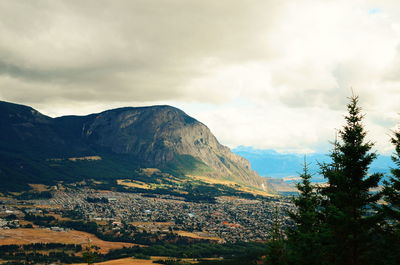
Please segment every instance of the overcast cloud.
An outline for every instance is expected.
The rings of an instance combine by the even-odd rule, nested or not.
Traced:
[[[0,2],[0,99],[30,105],[47,115],[85,114],[115,107],[161,104],[175,105],[209,126],[220,141],[228,146],[247,145],[259,148],[269,148],[285,152],[302,152],[327,151],[336,129],[342,125],[347,95],[351,95],[350,86],[360,96],[361,104],[367,114],[366,123],[370,138],[376,142],[376,148],[383,153],[390,153],[389,134],[400,120],[400,3],[390,0],[373,1],[363,0],[217,0],[190,1],[186,0],[68,1],[29,1],[8,0]]]

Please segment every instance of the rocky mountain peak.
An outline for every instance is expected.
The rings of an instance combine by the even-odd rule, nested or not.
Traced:
[[[129,107],[115,109],[85,116],[66,116],[53,119],[41,114],[32,108],[3,102],[0,106],[6,105],[7,110],[2,114],[14,117],[13,122],[5,126],[14,137],[15,142],[23,143],[24,149],[29,149],[31,144],[34,151],[39,146],[32,143],[39,142],[43,149],[40,153],[54,156],[54,154],[99,155],[104,152],[133,157],[136,162],[146,167],[165,168],[178,164],[179,168],[187,174],[203,174],[210,177],[226,179],[241,183],[266,189],[266,182],[252,170],[247,160],[231,152],[230,149],[220,144],[207,126],[186,114],[182,110],[169,106]],[[31,123],[31,127],[19,127],[14,125],[18,123]],[[6,137],[0,134],[0,141]],[[19,117],[17,122],[14,116]]]

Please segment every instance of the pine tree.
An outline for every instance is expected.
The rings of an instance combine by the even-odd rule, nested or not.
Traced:
[[[388,181],[384,181],[384,187],[382,193],[386,204],[382,204],[382,213],[385,218],[385,221],[382,225],[381,233],[377,235],[377,246],[376,248],[379,256],[385,258],[378,261],[383,265],[396,265],[400,264],[400,130],[393,134],[395,135],[391,139],[392,144],[395,146],[395,151],[391,158],[396,167],[391,169],[391,176]]]
[[[97,252],[95,251],[97,248],[97,247],[91,244],[91,241],[88,237],[88,242],[82,254],[82,257],[85,262],[89,265],[93,265],[96,260],[97,256]]]
[[[327,187],[323,189],[323,193],[326,197],[326,203],[324,206],[324,212],[327,220],[326,229],[330,234],[328,247],[325,253],[330,253],[329,260],[331,264],[346,265],[364,265],[368,264],[366,257],[370,241],[370,236],[373,229],[377,222],[376,217],[371,211],[371,207],[379,200],[381,194],[374,194],[370,192],[371,188],[377,187],[381,178],[381,174],[376,174],[368,175],[368,170],[370,165],[377,156],[374,152],[370,152],[374,144],[365,140],[366,132],[362,124],[363,116],[360,109],[357,96],[352,96],[347,107],[349,113],[345,116],[346,124],[339,132],[339,140],[335,141],[333,150],[330,156],[333,162],[322,165],[322,173],[328,181]]]
[[[304,161],[303,171],[300,175],[302,181],[296,185],[299,192],[299,196],[295,197],[293,201],[296,206],[296,211],[288,213],[294,223],[292,227],[288,229],[288,246],[290,259],[292,264],[301,265],[306,265],[321,264],[321,246],[319,236],[321,225],[321,217],[319,212],[320,204],[320,197],[310,180],[312,176],[309,172],[307,163]]]
[[[385,181],[383,193],[385,201],[389,204],[385,207],[389,218],[396,226],[400,226],[400,130],[395,133],[391,140],[392,143],[395,147],[395,151],[392,157],[392,161],[395,163],[396,167],[391,169],[392,176],[390,177],[389,181]]]
[[[279,211],[278,207],[276,207],[272,217],[272,225],[270,234],[271,238],[267,245],[266,257],[263,264],[270,265],[287,265],[287,254],[285,240],[283,231],[282,226],[281,215]]]

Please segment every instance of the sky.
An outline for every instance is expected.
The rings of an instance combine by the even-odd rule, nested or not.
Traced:
[[[369,139],[374,142],[376,151],[387,154],[391,152],[390,133],[400,122],[400,5],[399,0],[245,0],[118,0],[108,1],[100,0],[36,1],[4,0],[0,3],[0,100],[29,105],[49,116],[82,115],[117,107],[165,104],[176,106],[208,126],[221,143],[232,148],[240,145],[283,152],[307,153],[328,151],[337,131],[344,123],[343,117],[351,91],[359,95]]]

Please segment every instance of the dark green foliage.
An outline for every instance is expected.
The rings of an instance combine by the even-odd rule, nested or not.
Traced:
[[[326,254],[329,262],[333,264],[354,265],[360,264],[364,265],[368,264],[366,254],[372,246],[371,243],[371,236],[377,222],[376,215],[372,212],[372,208],[380,197],[379,193],[372,193],[369,189],[377,187],[381,178],[381,174],[373,174],[368,176],[368,169],[373,160],[376,158],[376,154],[370,151],[374,144],[365,140],[366,134],[362,122],[363,116],[358,105],[358,97],[352,96],[347,107],[349,113],[345,118],[347,123],[339,133],[340,141],[335,141],[334,145],[334,149],[331,153],[332,163],[322,165],[322,173],[328,181],[328,186],[324,188],[323,193],[327,199],[324,209],[327,221],[326,226],[327,230],[330,235]]]
[[[295,224],[287,230],[288,238],[287,243],[288,253],[292,264],[305,265],[321,264],[322,256],[323,256],[321,242],[322,225],[321,206],[321,197],[314,186],[310,183],[311,176],[308,170],[308,166],[305,160],[303,171],[300,176],[302,181],[296,185],[299,192],[298,197],[294,197],[294,203],[297,207],[297,211],[288,213]]]
[[[30,214],[26,214],[24,218],[26,221],[30,221],[36,224],[40,225],[45,224],[50,224],[48,223],[52,222],[56,220],[53,216],[46,216]],[[43,225],[45,226],[47,225]]]
[[[18,219],[16,215],[14,214],[12,214],[5,217],[5,219],[9,221],[12,220],[17,220]]]
[[[53,197],[52,193],[48,191],[39,192],[33,191],[27,191],[29,192],[24,192],[17,196],[16,195],[16,199],[21,200],[28,200],[49,199]]]
[[[178,258],[208,258],[212,257],[215,258],[222,257],[230,259],[234,258],[247,256],[256,257],[260,257],[265,250],[265,245],[261,243],[251,242],[246,243],[242,242],[240,243],[214,244],[206,243],[200,243],[180,245],[174,244],[157,244],[145,248],[139,247],[125,248],[112,250],[103,257],[107,260],[135,256],[139,255],[154,256],[164,256]]]
[[[265,264],[270,265],[283,265],[287,264],[287,254],[288,256],[286,245],[287,245],[285,241],[284,234],[278,208],[276,208],[273,217],[273,222],[271,230],[271,238],[267,245],[267,248],[265,260]]]
[[[380,263],[383,265],[391,265],[400,264],[400,131],[396,131],[391,141],[395,148],[394,154],[392,155],[392,159],[396,167],[391,169],[391,175],[388,181],[384,181],[384,187],[382,193],[386,204],[382,205],[381,211],[386,221],[381,225],[381,234],[376,237],[377,253],[378,256],[383,256],[386,258]],[[371,259],[376,259],[376,255],[371,255]]]
[[[68,228],[89,233],[96,235],[98,235],[98,227],[97,223],[93,222],[89,222],[73,221],[65,221],[60,223],[60,226]]]
[[[205,173],[209,173],[213,171],[205,164],[201,161],[190,155],[180,155],[176,154],[175,156],[174,154],[174,159],[167,164],[163,169],[166,172],[168,172],[174,175],[178,175],[191,174],[195,175]]]
[[[69,218],[73,220],[80,220],[84,218],[82,212],[74,210],[66,210],[62,212],[62,217]]]
[[[22,245],[6,245],[0,246],[0,259],[10,261],[5,264],[45,264],[57,262],[60,263],[75,263],[83,261],[80,257],[78,257],[70,253],[74,253],[82,251],[82,247],[79,245],[66,244],[54,243],[34,243],[36,244]],[[49,254],[39,253],[36,251],[45,251]]]
[[[201,261],[198,263],[196,264],[201,265],[252,265],[261,264],[258,262],[261,262],[261,258],[260,257],[244,256],[242,257],[240,257],[232,259],[228,259],[209,261]]]
[[[181,259],[166,259],[164,260],[159,260],[155,261],[155,263],[167,265],[189,265],[190,263],[182,261]]]
[[[321,173],[327,180],[327,186],[322,188],[316,188],[311,185],[307,165],[303,168],[302,181],[298,186],[300,195],[293,200],[298,210],[290,215],[294,224],[287,232],[288,238],[284,245],[289,264],[298,265],[326,264],[333,265],[364,265],[395,264],[394,248],[398,248],[392,233],[388,233],[380,224],[382,215],[377,212],[377,203],[381,196],[380,192],[374,192],[370,189],[376,188],[382,176],[378,174],[368,175],[368,170],[372,162],[376,158],[376,154],[371,151],[373,143],[366,141],[366,132],[362,124],[363,116],[358,105],[358,97],[352,96],[347,107],[348,113],[345,119],[347,124],[338,132],[339,139],[336,139],[330,157],[332,162],[321,164]],[[393,189],[393,185],[387,185],[387,198]],[[284,260],[273,264],[285,264]]]
[[[141,259],[150,260],[151,258],[151,256],[142,254],[140,253],[136,254],[135,257],[137,259]]]
[[[49,157],[44,157],[30,151],[8,152],[0,147],[0,179],[2,183],[0,186],[0,192],[5,192],[27,190],[31,188],[26,184],[33,183],[37,183],[49,185],[55,185],[58,181],[62,181],[69,183],[90,179],[109,181],[118,178],[130,178],[138,168],[135,158],[128,155],[121,155],[104,153],[96,153],[102,157],[102,160],[92,161],[86,161],[52,160],[48,160]],[[31,196],[33,200],[37,194],[28,193],[22,196]]]
[[[61,249],[67,251],[67,250],[71,250],[77,252],[82,251],[82,249],[81,245],[72,244],[52,243],[33,243],[35,244],[24,245],[22,246],[23,250],[27,251],[32,250],[42,250]]]
[[[86,246],[83,253],[82,252],[82,257],[86,264],[87,263],[89,265],[94,264],[98,259],[98,255],[100,255],[96,252],[97,248],[97,247],[91,245],[87,245],[89,246]]]
[[[98,198],[94,197],[95,198],[89,197],[88,196],[85,200],[90,203],[107,203],[109,202],[107,198],[103,197],[102,198]]]
[[[260,264],[261,260],[260,256],[259,255],[255,256],[250,254],[246,255],[235,258],[224,259],[210,260],[204,260],[200,259],[198,263],[195,264],[202,265],[253,265]],[[166,259],[168,260],[163,260],[155,261],[155,263],[163,264],[168,265],[185,265],[194,264],[188,262],[182,261],[179,259]]]
[[[391,141],[395,147],[395,152],[392,157],[392,159],[396,166],[396,168],[392,168],[391,171],[392,175],[389,180],[385,182],[383,193],[385,201],[389,204],[385,208],[385,209],[389,217],[389,220],[393,222],[393,225],[397,226],[398,229],[400,229],[400,169],[400,131],[396,131]]]

